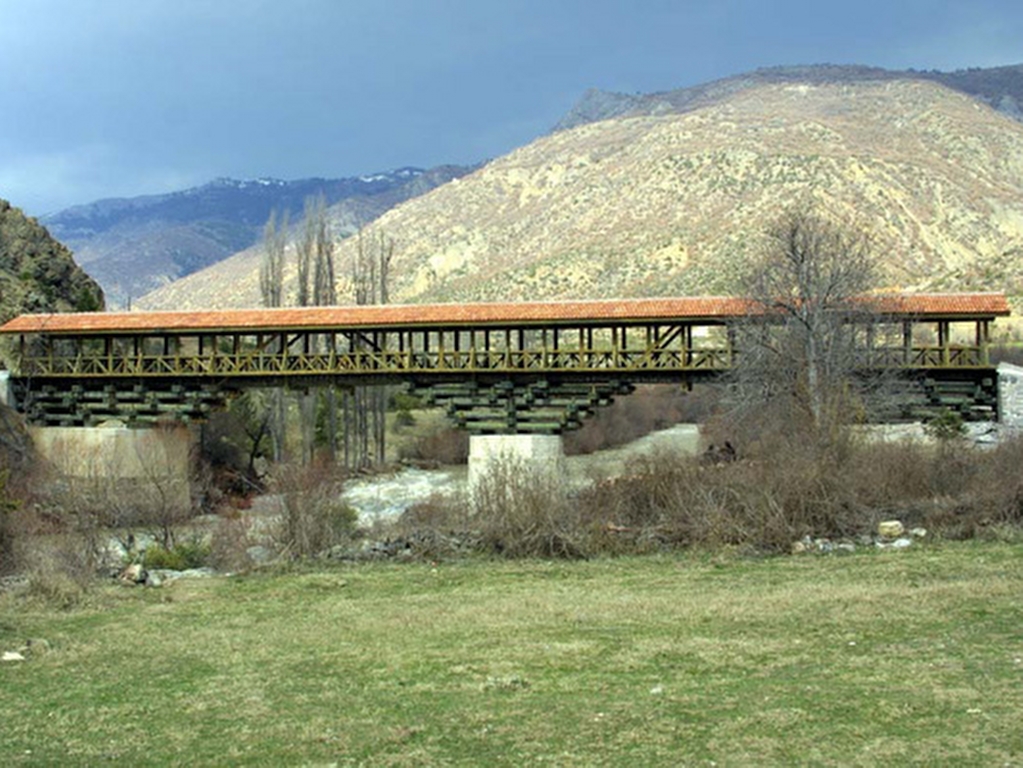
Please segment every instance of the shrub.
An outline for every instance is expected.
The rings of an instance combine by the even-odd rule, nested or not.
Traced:
[[[16,571],[16,544],[17,534],[13,511],[5,509],[0,509],[0,575]]]
[[[70,609],[82,602],[95,581],[97,570],[97,562],[91,549],[85,545],[80,535],[72,533],[48,536],[45,540],[36,540],[24,553],[26,571],[29,578],[29,594],[61,609]]]
[[[410,427],[415,425],[416,421],[413,410],[422,407],[421,399],[406,392],[395,392],[390,399],[390,406],[395,412],[394,426],[395,430],[405,427]]]
[[[939,441],[948,441],[963,437],[966,432],[965,422],[961,414],[950,409],[946,408],[925,422],[924,429],[928,435]]]
[[[937,443],[914,440],[885,441],[854,430],[829,437],[825,443],[801,439],[798,434],[761,433],[747,445],[733,433],[740,449],[737,460],[723,462],[666,451],[637,459],[616,479],[604,481],[571,497],[556,477],[545,477],[514,458],[494,463],[465,506],[435,500],[408,510],[394,530],[407,540],[432,542],[430,552],[440,552],[452,542],[507,557],[578,557],[598,554],[637,553],[684,547],[735,547],[755,553],[784,553],[803,537],[842,539],[874,534],[879,520],[895,518],[944,538],[1023,536],[1023,438],[1006,441],[993,448],[979,448],[962,439]]]
[[[579,514],[579,507],[568,499],[567,491],[560,476],[552,472],[538,471],[522,460],[507,456],[493,462],[476,482],[469,501],[471,526],[478,531],[480,544],[489,551],[508,557],[581,557],[588,553],[587,531]]]
[[[249,517],[237,515],[229,517],[222,517],[218,521],[211,538],[209,560],[210,564],[220,570],[234,570],[246,567],[250,562],[248,555],[249,547],[254,544],[251,534],[253,519]]]
[[[285,466],[279,469],[272,485],[281,497],[281,517],[273,536],[278,549],[294,558],[315,556],[350,539],[358,519],[357,513],[340,500],[344,476],[327,467],[314,465],[310,467]]]
[[[183,570],[204,567],[209,559],[211,550],[210,545],[197,538],[190,541],[184,541],[176,543],[169,549],[155,543],[146,548],[141,563],[147,568],[175,570]]]

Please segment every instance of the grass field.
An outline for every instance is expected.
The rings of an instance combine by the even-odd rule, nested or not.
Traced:
[[[28,637],[48,640],[48,653],[0,665],[0,765],[562,765],[1023,765],[1023,545],[967,542],[834,557],[747,559],[725,555],[629,558],[576,562],[501,562],[472,560],[447,564],[374,564],[177,582],[159,589],[103,586],[70,612],[17,595],[0,596],[0,650],[14,650]]]

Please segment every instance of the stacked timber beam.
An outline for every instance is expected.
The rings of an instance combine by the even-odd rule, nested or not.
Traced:
[[[97,383],[49,384],[29,388],[17,381],[15,395],[29,423],[47,426],[93,426],[113,420],[121,421],[131,426],[149,426],[166,421],[185,423],[207,420],[212,412],[223,408],[231,393],[214,384],[168,384],[152,383],[116,384],[106,381]]]
[[[615,396],[631,393],[635,388],[627,382],[614,382],[590,384],[556,383],[541,380],[528,383],[503,381],[487,386],[475,382],[453,383],[413,389],[413,393],[422,398],[425,403],[443,407],[454,424],[474,434],[558,434],[579,428],[586,417],[592,415],[599,407],[611,404]]]

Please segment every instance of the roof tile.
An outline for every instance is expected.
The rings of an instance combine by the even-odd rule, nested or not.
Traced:
[[[751,306],[749,301],[734,297],[711,296],[637,299],[534,302],[356,306],[167,312],[80,313],[23,315],[0,327],[0,334],[33,333],[78,334],[243,331],[368,327],[402,327],[568,323],[691,319],[695,322],[720,322],[744,316]],[[883,312],[924,318],[989,317],[1009,315],[1009,306],[1003,293],[974,293],[970,294],[910,294],[888,295],[877,298]]]

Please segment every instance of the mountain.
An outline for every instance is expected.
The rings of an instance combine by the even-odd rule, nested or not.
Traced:
[[[69,250],[51,237],[44,227],[5,200],[0,199],[0,324],[24,312],[62,312],[103,309],[104,297],[101,288],[76,265]]]
[[[679,114],[715,104],[744,90],[762,85],[796,83],[811,85],[854,85],[867,81],[874,82],[916,80],[936,82],[969,95],[1014,119],[1023,121],[1023,65],[988,68],[974,68],[952,72],[905,70],[889,70],[874,67],[839,65],[774,66],[696,86],[649,94],[634,95],[590,89],[553,128],[557,131],[616,117],[648,115]]]
[[[202,186],[172,193],[122,199],[110,199],[73,207],[42,219],[51,232],[74,251],[78,260],[104,288],[112,304],[121,305],[153,289],[201,269],[256,243],[272,210],[291,211],[293,218],[301,214],[306,198],[323,193],[327,204],[337,206],[336,219],[342,235],[352,232],[395,205],[469,171],[467,167],[445,166],[429,170],[409,167],[352,178],[287,181],[264,179],[245,181],[219,179]]]
[[[872,76],[876,69],[837,78],[812,68],[802,80],[794,69],[770,82],[756,72],[736,87],[706,86],[704,95],[675,109],[635,107],[647,97],[633,97],[629,110],[608,119],[576,122],[386,213],[363,233],[369,242],[383,235],[395,243],[390,294],[394,301],[456,301],[728,293],[749,254],[760,247],[769,225],[791,206],[817,207],[856,219],[869,233],[886,266],[888,286],[909,290],[1000,290],[1023,296],[1023,124],[973,97],[925,77]],[[258,251],[252,250],[150,295],[144,302],[149,308],[258,306]],[[338,273],[344,275],[355,257],[357,243],[340,243]]]

